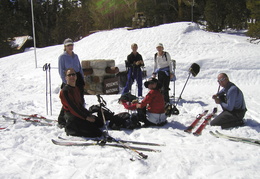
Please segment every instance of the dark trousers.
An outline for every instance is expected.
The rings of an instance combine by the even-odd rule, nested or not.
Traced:
[[[75,136],[94,137],[98,137],[102,136],[102,132],[99,128],[103,126],[103,121],[100,119],[96,117],[96,121],[94,122],[90,122],[86,120],[81,119],[74,116],[71,113],[67,112],[66,111],[64,117],[66,121],[65,131],[67,135]]]
[[[123,90],[122,94],[129,93],[127,92],[131,91],[132,85],[134,81],[135,80],[136,80],[138,87],[138,96],[142,96],[142,72],[140,68],[138,67],[134,68],[129,68],[127,78],[128,78],[127,81],[126,85]]]
[[[221,126],[222,129],[233,127],[241,126],[245,124],[244,123],[243,119],[246,112],[246,110],[238,110],[234,111],[231,112],[229,111],[224,111],[221,113],[210,122],[211,127],[212,126]]]
[[[159,71],[158,74],[158,80],[159,82],[162,86],[162,92],[164,96],[165,103],[169,103],[170,102],[169,97],[169,88],[170,80],[170,76],[169,76],[163,71]],[[169,75],[169,72],[168,73]]]

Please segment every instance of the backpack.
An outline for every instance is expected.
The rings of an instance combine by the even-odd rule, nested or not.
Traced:
[[[167,54],[166,56],[167,52],[164,52],[164,56],[165,56],[167,62]],[[154,58],[155,60],[157,57],[157,53],[155,53]]]
[[[128,93],[122,94],[120,98],[119,97],[119,101],[123,101],[132,102],[133,100],[137,100],[139,98],[137,97],[134,95],[133,96],[130,92]]]
[[[98,118],[103,119],[102,113],[101,110],[100,105],[91,105],[93,106],[89,107],[89,112],[93,113],[97,112],[97,114]],[[111,120],[113,117],[114,116],[114,112],[113,112],[107,108],[103,106],[102,107],[102,108],[104,115],[106,121]]]
[[[122,128],[130,129],[134,129],[142,126],[138,120],[137,116],[134,114],[131,115],[127,112],[123,112],[115,115],[113,117],[110,121],[108,126],[113,130],[120,130]]]
[[[136,115],[130,115],[130,113],[126,112],[119,113],[115,115],[114,112],[103,106],[102,107],[102,108],[104,115],[106,121],[110,121],[109,122],[108,126],[112,129],[115,130],[119,130],[122,128],[130,129],[134,129],[141,126],[141,125],[139,122],[137,117],[134,116]],[[97,114],[98,118],[103,120],[103,118],[100,106],[98,105],[93,105],[89,108],[89,112],[93,113],[97,112]]]

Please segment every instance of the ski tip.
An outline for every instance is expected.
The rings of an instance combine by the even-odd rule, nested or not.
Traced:
[[[190,134],[191,132],[191,130],[186,129],[186,130],[183,131]]]
[[[202,134],[194,132],[193,135],[196,136],[200,136]]]
[[[217,112],[217,108],[216,106],[213,110],[213,113],[216,113]]]
[[[57,144],[57,141],[53,139],[51,139],[51,140],[53,144]]]
[[[147,159],[148,157],[149,156],[142,153],[139,153],[139,154],[142,158],[143,159]]]

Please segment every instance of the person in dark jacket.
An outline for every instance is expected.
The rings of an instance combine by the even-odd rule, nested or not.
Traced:
[[[73,52],[74,46],[72,39],[68,38],[64,40],[64,50],[63,54],[60,55],[58,61],[58,68],[59,74],[61,78],[62,81],[61,90],[66,83],[66,79],[65,72],[68,68],[72,68],[76,71],[77,77],[76,86],[78,86],[80,90],[82,96],[84,96],[84,84],[85,86],[84,80],[84,76],[82,68],[79,60],[78,55]],[[64,112],[63,108],[62,108],[59,115],[58,120],[59,127],[63,128],[65,126],[66,122],[64,118]]]
[[[66,121],[65,130],[66,134],[69,135],[75,136],[94,137],[98,137],[102,136],[102,132],[99,128],[103,126],[104,125],[103,121],[95,116],[92,115],[84,106],[84,100],[82,97],[81,92],[79,88],[76,84],[77,76],[75,71],[73,68],[69,68],[65,73],[65,78],[67,82],[67,83],[62,89],[60,93],[60,97],[63,108],[65,112],[64,117]]]
[[[218,82],[221,87],[223,87],[223,89],[216,94],[211,97],[215,100],[216,104],[220,104],[223,110],[223,112],[221,113],[211,121],[210,125],[215,126],[221,126],[222,129],[233,127],[241,126],[245,124],[244,123],[243,119],[247,110],[243,94],[241,90],[233,83],[229,81],[229,77],[224,73],[220,73],[218,76]]]
[[[128,69],[127,80],[126,86],[124,88],[122,94],[128,93],[130,91],[133,83],[135,79],[136,80],[138,87],[138,97],[141,97],[142,95],[142,72],[141,67],[145,66],[144,65],[144,63],[142,57],[137,51],[138,47],[135,43],[131,45],[132,52],[127,57],[126,65]]]

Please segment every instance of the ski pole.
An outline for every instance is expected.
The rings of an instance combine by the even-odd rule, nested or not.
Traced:
[[[188,77],[181,92],[179,97],[178,98],[177,102],[175,103],[176,107],[178,103],[181,98],[181,96],[185,88],[188,81],[190,77],[191,73],[189,73]]]
[[[48,66],[49,72],[49,86],[50,100],[50,113],[52,116],[52,97],[51,84],[51,67],[49,62]]]
[[[196,74],[198,74],[200,70],[200,66],[198,64],[194,63],[193,63],[189,69],[189,74],[184,86],[177,101],[173,107],[172,114],[177,115],[179,114],[179,111],[176,107],[178,103],[181,98],[181,96],[184,90],[189,79],[191,74],[193,75],[191,76],[195,76],[194,77],[198,75]]]
[[[106,103],[102,97],[101,98],[100,94],[95,95],[97,96],[99,104],[100,104],[100,108],[103,120],[104,125],[105,125],[106,134],[108,135],[108,129],[106,123],[105,114],[104,116],[103,106],[107,105],[106,104]]]
[[[121,145],[125,148],[129,149],[130,150],[136,154],[138,158],[143,159],[147,159],[148,157],[148,155],[146,155],[141,152],[140,152],[126,144],[122,142],[121,141],[114,138],[110,136],[109,137],[116,142]],[[132,158],[131,160],[133,160]]]
[[[46,71],[46,112],[48,116],[48,73],[47,75],[48,71],[47,72],[48,68],[48,64],[46,63],[43,67],[43,71]]]
[[[177,102],[175,103],[172,110],[172,114],[177,115],[179,114],[179,111],[176,106],[177,106],[178,103],[181,98],[181,96],[183,92],[190,77],[191,73],[189,73],[188,77],[181,92],[179,97],[178,98]]]
[[[176,79],[173,80],[173,105],[175,102],[175,81]],[[176,65],[176,61],[174,60],[172,60],[173,72],[174,77],[175,79],[175,73]]]
[[[218,89],[216,94],[218,94],[220,89],[220,85],[219,84]],[[218,109],[218,104],[216,104],[216,108]]]
[[[220,85],[219,85],[217,93],[218,93],[220,89]]]

